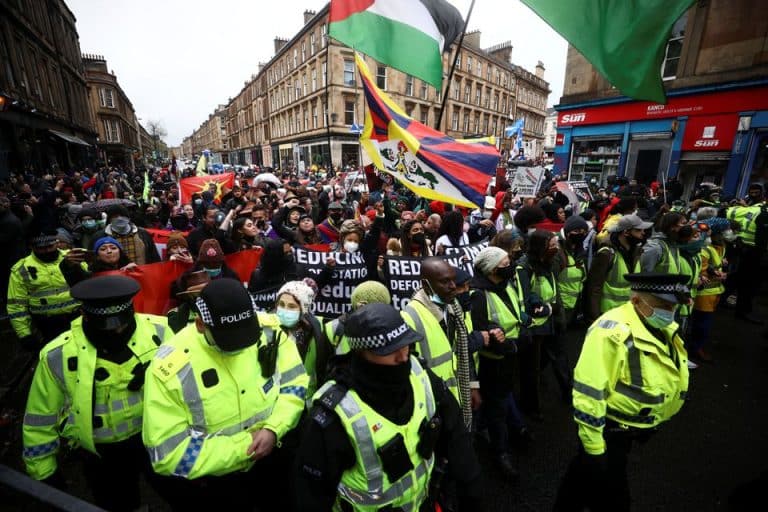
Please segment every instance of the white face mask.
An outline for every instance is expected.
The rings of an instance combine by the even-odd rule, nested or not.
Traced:
[[[485,219],[490,219],[492,215],[492,212],[487,210],[485,210],[484,212],[483,210],[482,217]]]
[[[731,230],[730,229],[725,231],[724,231],[722,235],[723,239],[727,242],[731,242],[735,241],[737,237],[735,233]]]
[[[347,241],[343,244],[344,248],[347,252],[352,253],[357,252],[359,248],[359,244],[357,242]]]
[[[589,220],[587,221],[586,222],[589,227],[589,230],[594,229],[593,221]]]

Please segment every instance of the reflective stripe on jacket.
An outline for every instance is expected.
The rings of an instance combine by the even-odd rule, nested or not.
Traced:
[[[60,435],[91,452],[98,453],[98,443],[112,443],[127,439],[141,430],[143,407],[143,397],[141,388],[131,391],[127,386],[136,377],[137,366],[148,364],[160,344],[170,333],[164,317],[136,313],[136,330],[127,345],[135,356],[124,363],[118,364],[98,358],[96,350],[83,334],[81,317],[72,322],[71,330],[62,334],[42,349],[29,394],[23,426],[24,458],[28,473],[35,479],[47,478],[56,471],[56,455]],[[99,379],[94,379],[98,369]]]
[[[629,300],[631,293],[630,285],[623,276],[629,272],[625,261],[621,254],[612,247],[603,247],[597,252],[602,252],[609,251],[612,255],[612,261],[610,269],[603,284],[600,305],[601,313],[605,313],[609,310],[624,304]],[[639,261],[635,261],[633,272],[639,272],[640,266]]]
[[[687,395],[689,380],[686,351],[682,340],[677,334],[678,325],[674,323],[663,331],[669,342],[656,339],[643,324],[631,303],[627,303],[604,314],[595,321],[589,329],[578,361],[574,371],[573,401],[575,421],[578,425],[579,436],[587,453],[597,455],[605,451],[603,431],[607,417],[628,427],[643,428],[654,427],[668,420],[680,410]]]
[[[278,443],[288,431],[296,427],[303,410],[309,380],[295,344],[279,330],[264,327],[259,342],[235,354],[225,354],[208,344],[204,336],[193,324],[183,329],[159,349],[147,372],[145,388],[145,411],[142,435],[155,471],[162,475],[172,475],[192,479],[207,475],[221,475],[249,469],[253,463],[246,452],[252,441],[251,432],[263,428],[275,433]],[[272,340],[278,344],[274,374],[264,376],[259,362],[259,349]]]

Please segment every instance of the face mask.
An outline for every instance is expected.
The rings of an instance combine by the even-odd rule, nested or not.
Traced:
[[[113,219],[110,225],[112,230],[116,233],[120,235],[124,235],[128,234],[131,230],[130,219],[121,216]]]
[[[697,219],[697,214],[692,212],[689,216],[689,220],[692,221],[698,220]]]
[[[301,316],[301,312],[297,310],[289,310],[284,308],[278,307],[276,311],[277,316],[281,325],[287,327],[294,327],[298,322]]]
[[[633,248],[642,243],[644,241],[641,239],[639,239],[631,235],[627,235],[627,242],[629,246]]]
[[[485,210],[484,212],[483,210],[482,217],[485,219],[490,219],[492,215],[492,212],[490,211]]]
[[[342,216],[341,213],[333,213],[329,215],[330,219],[335,223],[337,223],[341,220]]]
[[[221,274],[222,270],[220,266],[219,268],[205,268],[206,273],[212,278],[217,277]]]
[[[509,280],[512,279],[515,273],[515,267],[511,264],[505,267],[500,267],[496,269],[496,274],[505,280]]]
[[[735,233],[731,230],[730,229],[725,231],[724,231],[722,235],[724,240],[727,242],[731,242],[735,241],[737,237]]]
[[[413,235],[411,239],[413,243],[420,245],[424,244],[426,239],[424,233],[417,233]]]
[[[706,239],[698,239],[679,246],[679,249],[689,254],[696,254],[702,250],[706,245]]]
[[[424,291],[428,294],[431,301],[438,305],[444,305],[445,303],[434,291],[428,281],[423,281],[423,285]]]
[[[344,242],[344,248],[347,252],[352,253],[357,252],[359,247],[359,244],[355,242],[347,241],[348,242]]]
[[[97,226],[97,222],[94,220],[86,220],[82,222],[82,224],[83,228],[90,231],[95,230]]]
[[[586,234],[569,234],[568,237],[569,241],[576,246],[579,246],[583,244],[583,243],[586,238]]]
[[[675,312],[659,308],[652,308],[653,312],[650,316],[644,318],[648,325],[654,328],[661,329],[667,327],[674,322],[674,318]],[[651,307],[651,306],[644,302],[645,306]]]
[[[35,252],[35,257],[41,261],[45,263],[51,263],[57,260],[59,256],[59,251],[57,250],[43,253],[39,253]]]

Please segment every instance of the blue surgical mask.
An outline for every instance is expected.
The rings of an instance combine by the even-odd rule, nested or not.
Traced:
[[[97,225],[97,224],[96,220],[89,219],[91,220],[84,220],[82,223],[83,228],[88,230],[92,230],[96,229]]]
[[[653,328],[662,329],[667,327],[674,322],[675,311],[671,311],[660,308],[652,308],[653,312],[651,315],[645,318],[646,323]],[[645,306],[651,307],[650,305],[644,302]]]
[[[692,241],[678,247],[681,250],[688,254],[697,254],[706,246],[707,238],[700,238],[700,239]]]
[[[298,322],[300,318],[301,312],[297,310],[291,310],[284,308],[278,307],[276,311],[277,316],[281,325],[289,328],[294,327]]]
[[[218,277],[221,273],[222,271],[221,267],[217,268],[205,268],[206,273],[212,278]]]

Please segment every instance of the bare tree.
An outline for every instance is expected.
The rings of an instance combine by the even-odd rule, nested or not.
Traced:
[[[152,139],[153,143],[153,150],[157,156],[159,142],[168,134],[166,130],[160,121],[154,120],[148,120],[146,128],[148,133]]]

